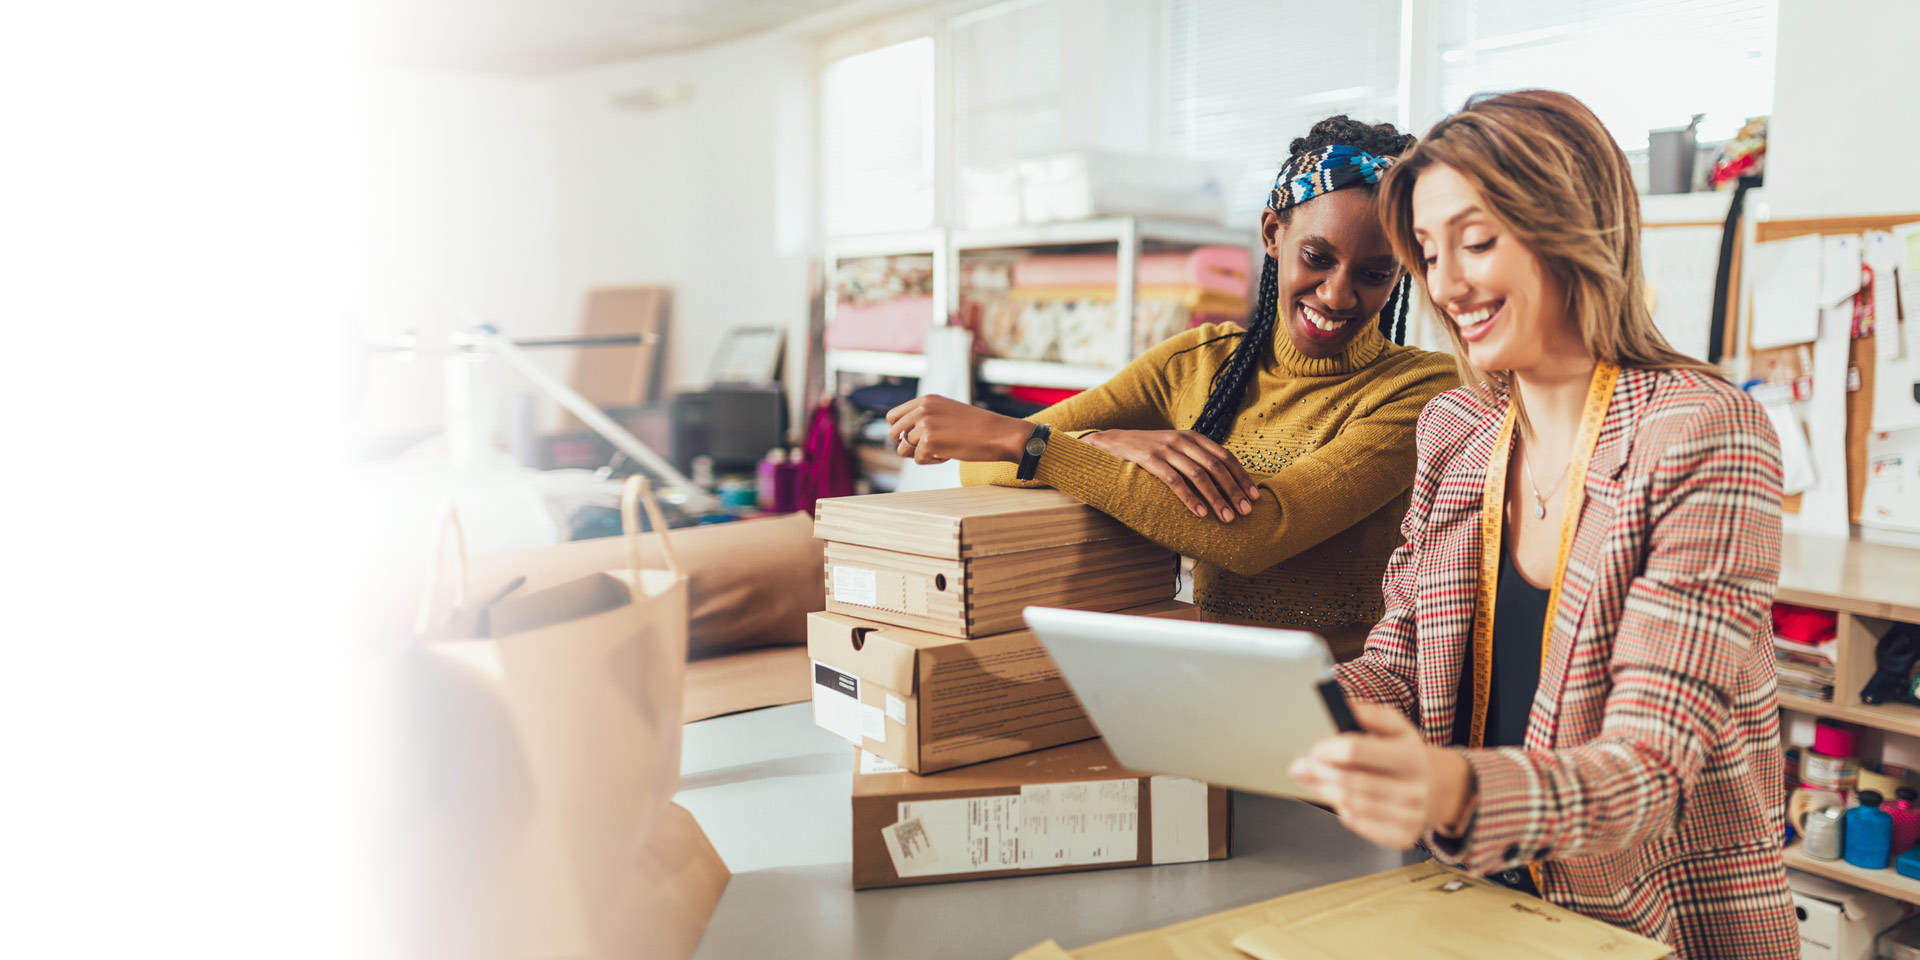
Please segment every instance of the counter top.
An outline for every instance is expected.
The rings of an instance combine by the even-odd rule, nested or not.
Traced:
[[[686,726],[680,803],[694,814],[733,873],[695,956],[712,960],[778,956],[960,958],[1007,957],[1051,937],[1069,948],[1399,866],[1404,857],[1353,836],[1328,812],[1302,802],[1235,794],[1233,857],[1219,861],[855,891],[851,889],[851,745],[813,726],[809,702],[700,721]]]
[[[1781,572],[1775,598],[1782,601],[1874,617],[1920,622],[1920,550],[1900,546],[1791,534],[1784,536]]]

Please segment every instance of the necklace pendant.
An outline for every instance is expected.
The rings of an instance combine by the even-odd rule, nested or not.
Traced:
[[[1536,503],[1533,509],[1533,514],[1536,519],[1544,519],[1546,512],[1545,507],[1543,502],[1536,498]]]

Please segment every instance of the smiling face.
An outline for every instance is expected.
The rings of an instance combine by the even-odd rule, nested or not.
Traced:
[[[1564,286],[1546,270],[1538,256],[1490,215],[1478,191],[1453,167],[1437,162],[1419,171],[1411,196],[1412,227],[1424,265],[1428,291],[1454,325],[1472,366],[1482,370],[1523,372],[1542,368],[1554,358],[1586,352],[1570,313]]]
[[[1306,357],[1323,358],[1339,355],[1381,309],[1401,273],[1375,210],[1373,192],[1355,188],[1328,193],[1292,208],[1291,222],[1284,224],[1272,209],[1262,213],[1262,235],[1266,250],[1279,263],[1278,290],[1282,325],[1296,350]]]

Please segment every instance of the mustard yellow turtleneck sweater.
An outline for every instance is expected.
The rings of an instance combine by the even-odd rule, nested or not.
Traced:
[[[1166,486],[1144,468],[1093,447],[1080,437],[1100,429],[1189,429],[1204,406],[1211,381],[1239,341],[1243,329],[1235,324],[1206,325],[1173,337],[1142,355],[1108,382],[1030,416],[1055,428],[1032,483],[1017,482],[1013,463],[969,463],[961,468],[964,483],[1056,487],[1109,514],[1156,542],[1195,560],[1194,600],[1208,619],[1310,629],[1327,636],[1339,660],[1351,659],[1382,612],[1380,585],[1386,560],[1401,541],[1399,529],[1415,467],[1415,421],[1428,399],[1459,384],[1452,357],[1391,343],[1371,323],[1340,355],[1316,360],[1297,353],[1285,331],[1276,331],[1274,356],[1258,369],[1224,445],[1261,484],[1252,513],[1227,522],[1194,516]]]

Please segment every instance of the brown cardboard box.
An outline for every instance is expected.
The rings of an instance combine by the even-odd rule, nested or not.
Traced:
[[[1099,511],[1057,491],[987,486],[827,499],[819,503],[814,535],[826,541],[827,611],[958,637],[980,637],[1022,629],[1021,609],[1032,604],[1109,612],[1173,597],[1177,589],[1178,557]]]
[[[1026,629],[968,641],[829,613],[815,613],[808,616],[808,654],[812,661],[814,713],[816,724],[908,770],[925,774],[1094,737],[1098,734],[1035,635]],[[1122,611],[1129,614],[1191,620],[1200,618],[1194,606],[1170,600]]]
[[[853,888],[862,889],[1011,876],[1222,859],[1230,855],[1230,792],[1186,778],[1144,775],[1121,767],[1101,740],[1095,739],[927,776],[891,769],[872,755],[856,750],[853,791]]]

